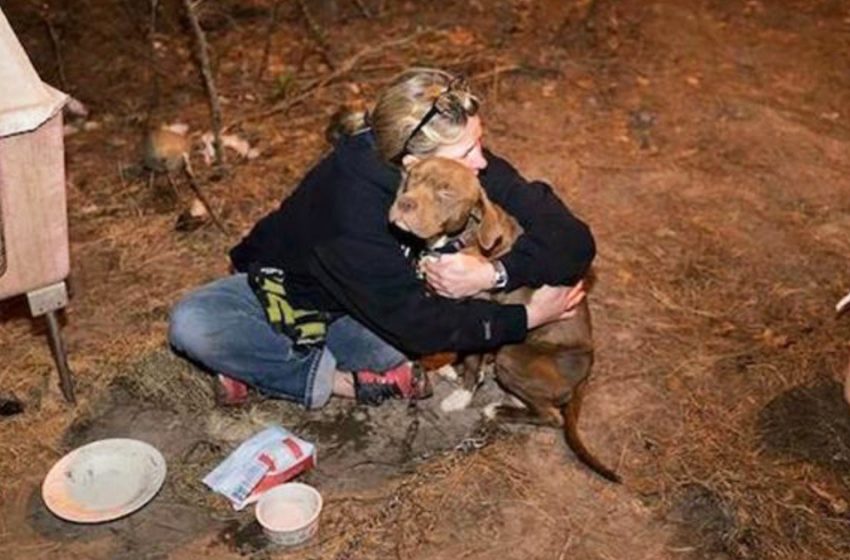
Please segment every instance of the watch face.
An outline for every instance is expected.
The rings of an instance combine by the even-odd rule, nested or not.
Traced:
[[[496,261],[493,263],[496,274],[494,284],[494,288],[503,288],[507,283],[507,274],[504,265],[500,261]]]

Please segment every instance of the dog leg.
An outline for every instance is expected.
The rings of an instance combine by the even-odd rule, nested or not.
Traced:
[[[548,413],[529,408],[518,407],[504,404],[492,403],[485,407],[483,411],[484,416],[493,421],[509,423],[520,423],[540,426],[557,427],[561,427],[561,422],[560,413],[553,408]]]
[[[482,356],[481,363],[479,367],[476,386],[481,384],[487,376],[494,377],[496,372],[496,353],[487,353]]]
[[[440,407],[443,412],[452,412],[462,410],[467,408],[471,402],[474,395],[475,390],[480,383],[482,373],[481,370],[483,360],[481,355],[469,355],[464,358],[462,367],[463,369],[462,375],[463,381],[462,387],[456,389],[440,402]]]
[[[451,365],[445,365],[436,370],[436,372],[439,376],[449,381],[454,382],[458,381],[460,377],[456,369]]]

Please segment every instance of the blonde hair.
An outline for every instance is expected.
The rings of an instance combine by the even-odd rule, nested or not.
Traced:
[[[476,114],[480,102],[458,78],[445,71],[429,68],[411,68],[395,78],[378,97],[372,113],[349,117],[343,131],[353,133],[371,127],[375,135],[378,150],[384,161],[398,163],[402,155],[428,156],[441,146],[457,141],[464,132],[468,118]]]

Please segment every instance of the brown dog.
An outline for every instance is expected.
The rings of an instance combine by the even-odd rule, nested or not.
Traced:
[[[569,446],[580,460],[606,479],[619,483],[619,477],[591,454],[580,439],[577,428],[582,397],[593,364],[593,349],[590,314],[587,303],[583,301],[572,318],[545,325],[530,332],[524,344],[505,346],[498,351],[496,374],[498,382],[505,390],[521,400],[527,408],[499,405],[489,410],[488,416],[498,420],[562,427]],[[492,260],[506,254],[523,231],[519,223],[500,207],[490,201],[474,174],[460,163],[442,158],[430,158],[418,163],[409,170],[390,210],[389,219],[394,225],[423,239],[431,246],[438,244],[448,237],[464,252],[481,255]],[[495,297],[502,303],[526,304],[533,290],[523,288]],[[471,391],[477,384],[479,374],[474,361],[465,360],[464,387]]]

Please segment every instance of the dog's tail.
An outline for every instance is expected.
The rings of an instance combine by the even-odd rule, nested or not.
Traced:
[[[563,427],[566,441],[569,447],[580,460],[603,478],[615,483],[622,483],[621,479],[614,471],[607,467],[592,454],[585,446],[578,433],[578,423],[585,386],[588,378],[584,378],[577,383],[569,400],[561,404],[561,412],[564,420]]]

